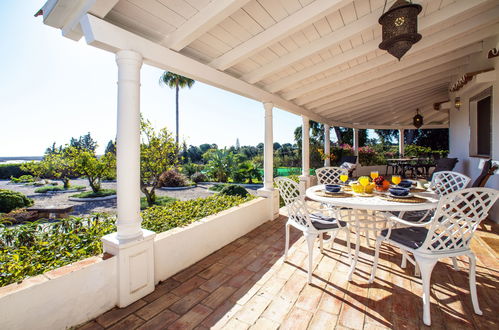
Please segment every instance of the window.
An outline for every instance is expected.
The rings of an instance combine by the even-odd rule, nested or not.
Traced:
[[[492,108],[492,87],[475,96],[470,99],[470,124],[471,128],[470,147],[470,156],[486,157],[490,157],[492,148],[491,144],[492,132],[491,118]]]

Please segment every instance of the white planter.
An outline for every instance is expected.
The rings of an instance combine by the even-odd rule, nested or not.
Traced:
[[[162,187],[158,188],[161,190],[168,191],[173,191],[186,190],[191,189],[197,187],[197,185],[192,185],[194,186],[177,187]]]

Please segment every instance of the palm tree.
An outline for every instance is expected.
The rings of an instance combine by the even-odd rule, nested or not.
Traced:
[[[195,81],[189,78],[167,71],[164,71],[159,80],[159,84],[162,85],[167,86],[171,88],[175,88],[176,92],[176,144],[178,148],[179,142],[179,89],[187,87],[191,88]]]

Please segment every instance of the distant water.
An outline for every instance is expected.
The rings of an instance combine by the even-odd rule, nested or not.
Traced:
[[[0,157],[0,164],[7,164],[18,163],[22,163],[30,161],[39,161],[44,157],[42,156],[27,156],[23,157]]]

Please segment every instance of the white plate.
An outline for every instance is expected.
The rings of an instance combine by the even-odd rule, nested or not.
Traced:
[[[400,196],[394,195],[390,193],[388,193],[389,196],[395,198],[408,198],[413,196],[412,192],[411,194],[410,192],[409,194],[404,196]]]

